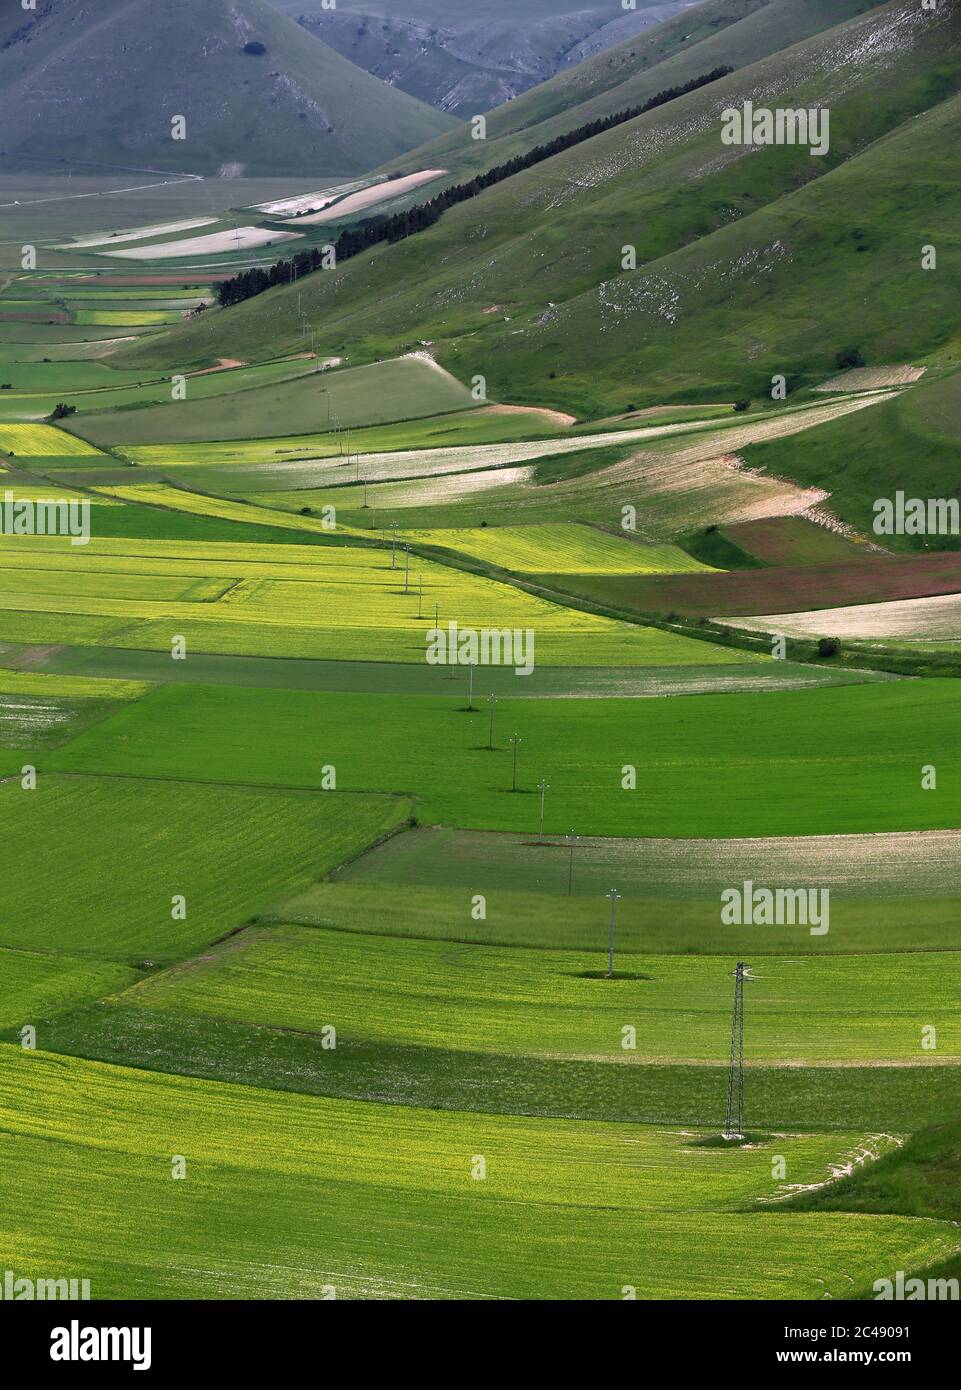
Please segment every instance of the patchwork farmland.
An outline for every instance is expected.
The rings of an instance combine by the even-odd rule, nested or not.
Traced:
[[[949,528],[884,530],[878,504],[956,498],[961,477],[956,137],[961,116],[961,0],[699,0],[605,20],[603,46],[560,72],[487,113],[484,133],[344,60],[281,0],[216,0],[204,21],[175,0],[104,16],[100,43],[133,92],[155,90],[133,22],[166,46],[156,60],[188,114],[179,164],[134,102],[124,150],[77,94],[78,142],[61,127],[63,170],[43,174],[18,131],[42,70],[67,81],[72,43],[99,72],[81,8],[70,0],[0,31],[0,104],[9,126],[0,186],[0,769],[0,1265],[35,1286],[53,1271],[89,1280],[92,1299],[223,1303],[262,1300],[825,1302],[860,1319],[886,1279],[961,1280],[961,537]],[[829,150],[722,141],[722,111],[760,102],[832,113]],[[208,94],[180,88],[204,45]],[[455,21],[418,0],[428,30]],[[503,33],[540,6],[521,0]]]

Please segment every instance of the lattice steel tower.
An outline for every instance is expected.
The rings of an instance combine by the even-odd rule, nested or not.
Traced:
[[[744,1136],[744,1012],[743,989],[744,979],[751,979],[750,968],[743,962],[738,962],[732,974],[735,980],[734,1002],[732,1023],[728,1088],[727,1118],[723,1137],[728,1140],[742,1140]]]

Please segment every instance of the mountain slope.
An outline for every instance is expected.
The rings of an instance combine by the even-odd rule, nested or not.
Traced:
[[[361,172],[445,130],[453,120],[364,73],[262,0],[77,0],[41,0],[35,13],[20,11],[20,23],[0,29],[0,141],[5,169],[42,171],[54,163],[149,166],[198,173],[338,175]],[[186,139],[172,139],[171,120],[179,115],[186,119]]]
[[[946,310],[961,289],[956,230],[961,214],[955,155],[961,119],[961,0],[949,0],[933,18],[908,0],[889,4],[580,144],[448,210],[434,228],[299,281],[295,292],[282,287],[117,357],[126,365],[187,366],[234,354],[248,358],[297,349],[299,296],[327,349],[361,361],[429,340],[437,357],[463,380],[483,374],[492,398],[566,405],[583,416],[660,400],[767,395],[772,374],[784,372],[793,388],[829,376],[839,350],[857,346],[871,363],[911,360],[946,349],[958,331]],[[803,147],[726,147],[720,140],[721,110],[760,93],[773,105],[829,104],[832,114],[830,153],[815,159]],[[931,240],[945,248],[937,275],[920,271],[921,246]],[[620,271],[623,245],[636,245],[638,269]]]
[[[446,167],[460,177],[501,163],[588,121],[643,104],[660,91],[683,84],[720,66],[747,67],[790,46],[880,6],[884,0],[708,0],[576,66],[487,114],[487,139],[473,140],[468,127],[458,127],[397,162],[404,169]]]
[[[271,0],[279,8],[346,57],[374,75],[443,110],[468,117],[508,101],[565,68],[691,6],[697,0],[638,0],[637,9],[624,11],[607,0],[485,0],[480,6],[454,6],[443,0],[407,0],[400,14],[390,0],[340,0],[335,9],[324,8],[318,0]]]

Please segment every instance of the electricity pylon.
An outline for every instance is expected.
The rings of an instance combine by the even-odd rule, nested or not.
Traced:
[[[744,1140],[744,1013],[743,986],[745,979],[752,979],[749,966],[742,962],[738,962],[732,974],[735,980],[733,1015],[732,1022],[728,1092],[727,1118],[723,1137],[727,1140]]]

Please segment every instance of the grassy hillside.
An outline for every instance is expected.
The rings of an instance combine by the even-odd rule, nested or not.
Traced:
[[[487,140],[479,142],[470,137],[469,127],[458,127],[397,162],[399,168],[450,167],[459,174],[480,170],[510,158],[583,122],[643,103],[660,90],[686,82],[720,65],[742,68],[879,4],[883,0],[708,0],[575,65],[513,100],[508,100],[487,114]]]
[[[67,160],[88,169],[92,165],[149,165],[209,174],[228,166],[230,172],[338,174],[360,172],[444,131],[452,119],[361,71],[262,0],[207,0],[201,7],[190,0],[113,0],[93,8],[80,0],[54,0],[23,19],[0,50],[0,126],[5,168],[38,171]],[[186,139],[171,139],[171,119],[186,117]],[[262,44],[264,51],[245,52],[248,43]]]
[[[838,350],[857,345],[870,363],[906,360],[943,349],[952,337],[941,308],[959,273],[946,254],[936,276],[920,270],[920,242],[930,239],[950,248],[961,209],[952,155],[961,122],[961,56],[956,45],[961,9],[955,2],[932,18],[908,0],[890,4],[626,123],[507,180],[445,214],[432,230],[384,247],[281,289],[118,355],[123,364],[206,362],[231,350],[253,358],[293,348],[300,330],[296,303],[325,327],[325,349],[379,357],[421,337],[462,380],[482,373],[490,394],[506,400],[564,403],[583,415],[676,397],[722,399],[767,393],[773,373],[784,372],[792,386],[831,375]],[[819,160],[800,147],[742,148],[721,145],[720,112],[762,90],[771,104],[831,106],[831,152]],[[638,270],[621,271],[623,245],[636,246]]]

